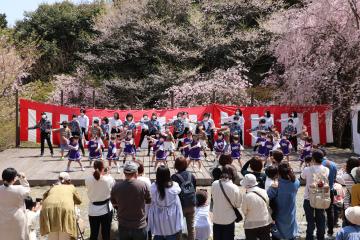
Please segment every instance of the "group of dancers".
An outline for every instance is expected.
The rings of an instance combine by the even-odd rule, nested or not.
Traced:
[[[242,166],[241,152],[243,151],[244,118],[241,109],[237,109],[233,115],[224,120],[220,128],[216,127],[210,113],[204,113],[201,121],[190,121],[188,112],[179,112],[176,118],[162,125],[159,121],[156,113],[152,113],[150,117],[145,113],[139,122],[134,121],[134,117],[131,113],[127,114],[125,120],[121,121],[118,113],[114,113],[113,117],[109,118],[105,117],[100,120],[95,119],[91,127],[85,109],[80,109],[80,116],[73,115],[71,121],[62,121],[60,129],[51,129],[45,113],[42,114],[42,120],[34,128],[40,128],[42,132],[46,126],[46,132],[60,132],[61,159],[65,158],[65,151],[67,151],[68,163],[66,171],[71,171],[71,162],[78,162],[82,171],[84,170],[81,160],[85,155],[85,145],[88,150],[88,158],[90,166],[94,160],[107,159],[110,172],[113,164],[119,174],[121,168],[120,157],[124,163],[128,160],[135,160],[146,138],[147,141],[147,155],[151,157],[151,162],[155,170],[159,164],[167,165],[168,158],[175,158],[179,152],[188,160],[189,164],[198,165],[197,171],[202,171],[202,160],[209,161],[214,161],[214,167],[218,165],[218,160],[221,155],[228,154]],[[291,113],[289,119],[282,119],[277,121],[285,121],[287,124],[283,131],[279,132],[276,127],[270,111],[266,111],[262,117],[250,119],[259,122],[255,128],[245,130],[255,139],[254,153],[263,159],[265,165],[271,165],[271,155],[273,150],[281,150],[288,161],[291,151],[297,152],[300,144],[301,150],[299,155],[300,167],[311,154],[313,146],[312,140],[308,133],[305,124],[299,132],[299,120],[296,112]],[[136,145],[135,138],[140,132],[140,141]],[[211,157],[206,153],[211,152]],[[141,132],[137,131],[140,126]]]

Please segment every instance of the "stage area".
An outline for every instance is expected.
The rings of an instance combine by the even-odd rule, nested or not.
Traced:
[[[44,157],[39,157],[40,152],[38,148],[15,148],[0,152],[0,171],[8,167],[13,167],[19,171],[25,173],[29,181],[32,186],[44,186],[53,184],[56,181],[58,174],[66,169],[67,160],[60,161],[59,153],[59,149],[55,149],[55,156],[51,157],[47,150]],[[196,176],[197,180],[199,186],[207,186],[211,185],[211,177],[210,173],[214,163],[213,158],[209,153],[211,160],[203,161],[203,167],[201,172],[195,170],[190,165],[189,170],[193,172]],[[84,179],[93,173],[93,169],[89,167],[89,163],[85,156],[83,163],[85,167],[85,171],[82,172],[77,164],[73,163],[72,168],[73,172],[69,172],[75,185],[84,185]],[[345,163],[348,157],[352,155],[351,151],[349,149],[327,148],[328,158],[336,162],[339,168]],[[142,150],[139,154],[138,158],[144,162],[145,168],[145,174],[151,178],[151,180],[155,180],[155,173],[154,168],[150,166],[150,158],[146,156],[146,150]],[[295,160],[299,157],[295,154],[291,156],[291,164],[295,172],[298,174],[299,170],[299,162]],[[246,149],[243,153],[243,163],[249,159],[250,159],[253,153],[251,149]],[[112,169],[112,174],[116,179],[120,180],[124,178],[123,173],[117,174],[115,168]],[[168,164],[173,174],[173,161],[171,157],[169,159]],[[240,172],[240,167],[236,161],[234,164]],[[176,154],[179,155],[178,151]]]

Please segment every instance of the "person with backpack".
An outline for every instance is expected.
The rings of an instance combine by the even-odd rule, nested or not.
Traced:
[[[188,234],[187,239],[190,240],[194,240],[194,219],[195,215],[196,197],[196,179],[194,175],[187,170],[187,160],[183,157],[179,157],[175,159],[174,168],[178,171],[171,176],[172,181],[177,182],[181,189],[181,191],[179,195],[182,207],[183,214],[186,220]]]
[[[354,168],[351,172],[351,174],[354,178],[354,180],[355,184],[351,187],[351,206],[353,207],[360,206],[360,167],[356,167],[358,168]]]
[[[317,231],[316,235],[318,240],[324,240],[326,219],[325,218],[325,211],[330,205],[330,191],[328,183],[329,169],[322,165],[323,160],[324,156],[322,151],[316,149],[312,154],[312,165],[304,168],[303,172],[301,174],[301,178],[306,181],[304,196],[304,201],[303,205],[305,213],[307,224],[306,236],[306,240],[313,240],[314,238],[313,234],[315,229],[316,224]]]

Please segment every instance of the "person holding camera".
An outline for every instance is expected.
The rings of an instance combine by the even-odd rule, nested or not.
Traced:
[[[44,149],[45,139],[47,142],[48,146],[50,150],[51,156],[55,155],[54,154],[52,145],[51,140],[52,125],[51,121],[47,118],[47,116],[45,112],[42,112],[41,115],[41,119],[38,124],[37,124],[34,126],[27,129],[31,130],[39,128],[40,130],[41,148],[41,152],[40,156],[42,157],[44,154]]]
[[[18,172],[13,168],[6,168],[2,173],[3,185],[0,186],[0,227],[1,239],[9,239],[23,240],[28,239],[27,231],[26,212],[24,203],[24,199],[29,195],[30,191],[30,186],[23,173],[18,174]],[[20,185],[15,186],[14,183],[19,180]]]

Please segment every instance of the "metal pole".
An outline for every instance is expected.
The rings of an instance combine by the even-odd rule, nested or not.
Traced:
[[[216,103],[216,94],[215,90],[213,90],[212,97],[212,103]]]
[[[93,90],[93,108],[95,108],[95,90]]]
[[[251,100],[250,105],[253,106],[254,106],[254,92],[252,88],[251,91],[251,98],[250,102]]]
[[[15,105],[16,109],[15,108],[16,113],[16,117],[15,121],[16,127],[15,125],[16,129],[16,147],[19,147],[20,145],[20,136],[19,119],[19,100],[18,91],[16,88],[15,97],[15,101],[16,101]]]
[[[61,106],[65,105],[64,104],[64,93],[62,89],[61,91]]]
[[[174,109],[174,91],[171,91],[170,93],[170,97],[171,99],[170,98],[171,102],[171,109]]]

